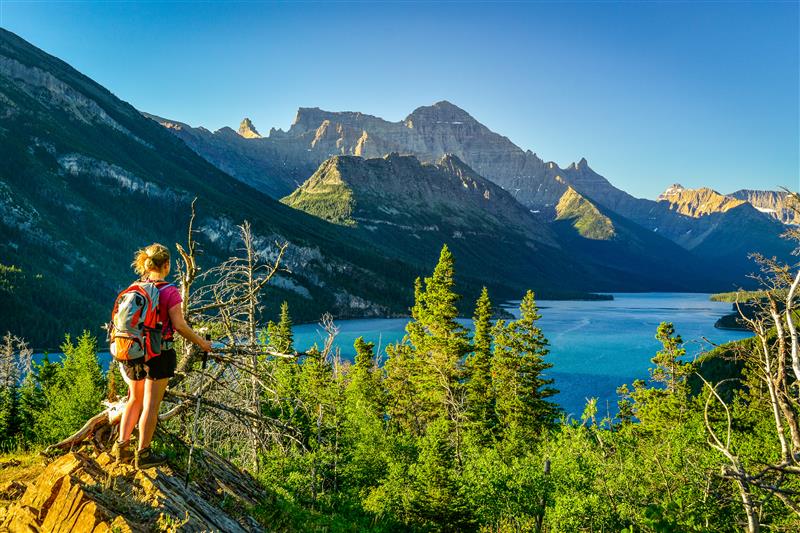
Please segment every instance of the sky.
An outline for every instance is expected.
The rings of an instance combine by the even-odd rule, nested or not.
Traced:
[[[68,63],[141,110],[213,130],[225,126],[236,127],[244,116],[250,117],[261,132],[290,126],[298,107],[317,107],[333,111],[360,111],[398,122],[418,107],[445,99],[463,108],[483,124],[562,167],[585,156],[592,168],[635,196],[652,198],[673,182],[689,187],[707,186],[724,193],[744,188],[800,188],[800,2],[555,2],[322,2],[56,2],[0,0],[0,25]]]

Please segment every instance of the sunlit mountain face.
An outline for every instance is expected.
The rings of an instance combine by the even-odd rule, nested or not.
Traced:
[[[264,137],[254,135],[255,127],[249,119],[242,122],[242,135],[227,127],[214,132],[150,115],[209,161],[252,186],[277,198],[301,192],[304,181],[332,156],[344,155],[379,159],[390,153],[412,155],[424,163],[433,163],[450,153],[482,177],[500,186],[532,214],[549,225],[565,239],[560,242],[584,263],[599,262],[619,273],[626,272],[633,288],[631,273],[639,272],[648,263],[665,267],[646,268],[656,278],[694,288],[702,285],[727,289],[749,284],[747,276],[755,268],[748,254],[758,252],[766,256],[789,257],[793,245],[780,237],[786,225],[797,222],[796,213],[787,205],[786,194],[773,191],[739,191],[728,196],[708,189],[691,190],[675,185],[654,200],[636,198],[617,187],[591,167],[585,158],[564,168],[512,143],[508,138],[490,130],[464,110],[446,101],[416,109],[402,121],[392,122],[359,112],[330,112],[315,108],[300,108],[289,131],[273,129]],[[629,229],[623,233],[617,232],[611,218]],[[694,264],[687,275],[679,265]],[[703,280],[692,279],[692,272]]]

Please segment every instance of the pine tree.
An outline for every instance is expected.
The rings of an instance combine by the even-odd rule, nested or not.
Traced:
[[[463,403],[462,361],[470,349],[467,330],[457,320],[458,312],[456,304],[460,297],[454,290],[454,259],[446,244],[431,277],[415,281],[415,303],[412,309],[412,320],[406,327],[407,334],[402,343],[387,349],[387,384],[391,389],[393,400],[390,415],[416,433],[421,433],[430,421],[442,416],[454,420],[461,416],[460,410]]]
[[[411,481],[406,494],[408,510],[417,520],[422,519],[422,523],[443,524],[455,531],[473,530],[475,526],[471,507],[460,489],[459,467],[454,459],[458,451],[454,449],[452,436],[453,430],[451,421],[444,419],[438,419],[431,422],[427,434],[418,439],[417,445],[419,452],[417,460],[409,469]]]
[[[392,422],[408,433],[418,435],[422,433],[424,429],[423,405],[419,400],[419,370],[420,364],[416,352],[407,341],[386,346],[387,360],[385,364],[386,382],[386,387],[389,397],[387,408],[387,412]]]
[[[354,342],[354,348],[356,352],[354,363],[356,368],[371,373],[375,366],[374,343],[365,341],[363,337],[359,336]]]
[[[664,385],[667,391],[674,394],[684,385],[686,376],[691,372],[691,366],[680,359],[686,354],[681,335],[676,335],[673,323],[663,321],[659,326],[655,337],[662,343],[662,348],[651,361],[657,366],[651,370],[651,380]]]
[[[472,352],[466,361],[467,382],[467,404],[471,427],[475,432],[479,440],[485,443],[491,438],[491,433],[496,423],[495,417],[494,396],[491,373],[492,357],[492,347],[491,326],[492,309],[487,289],[484,287],[477,302],[473,322],[474,331],[472,342]]]
[[[353,344],[356,351],[354,363],[349,372],[349,382],[347,388],[348,395],[355,401],[377,415],[382,414],[384,403],[380,380],[380,373],[375,360],[374,343],[364,341],[363,337],[358,337]]]
[[[0,349],[0,448],[10,446],[11,440],[18,430],[18,390],[19,372],[16,353],[16,339],[9,333],[3,337]]]
[[[631,413],[639,419],[643,428],[662,428],[682,421],[688,407],[687,402],[689,392],[686,380],[692,369],[692,364],[680,360],[686,353],[681,336],[676,334],[673,323],[662,322],[658,327],[655,337],[663,346],[650,361],[656,366],[650,369],[650,382],[656,386],[650,388],[644,380],[634,382],[632,391],[625,390]]]
[[[58,368],[53,383],[43,389],[46,408],[35,416],[35,431],[46,442],[56,441],[68,435],[81,427],[86,420],[100,411],[102,401],[106,394],[106,384],[97,358],[96,347],[96,339],[87,331],[80,336],[74,345],[68,335],[61,348],[64,353],[63,363]]]
[[[366,342],[360,336],[354,343],[356,354],[355,359],[347,374],[347,384],[345,392],[345,415],[344,432],[341,445],[345,458],[343,475],[351,486],[361,488],[375,484],[384,477],[386,462],[384,455],[378,451],[383,448],[386,437],[384,418],[385,396],[382,389],[381,373],[376,363],[373,342]]]
[[[272,406],[272,414],[288,422],[292,422],[297,419],[298,413],[296,407],[300,384],[299,376],[300,372],[299,364],[296,359],[286,359],[282,357],[277,357],[267,361],[267,372],[275,382],[275,388],[273,397],[266,393],[265,401]],[[288,303],[284,301],[281,306],[279,322],[269,321],[266,330],[266,343],[279,352],[285,354],[294,352],[292,326],[292,322],[289,312]]]
[[[553,366],[543,358],[549,353],[547,340],[536,324],[539,317],[533,292],[528,290],[520,305],[521,317],[507,324],[500,320],[494,329],[494,356],[492,362],[492,378],[496,399],[495,410],[502,436],[514,444],[526,443],[536,438],[544,429],[552,426],[559,411],[558,406],[547,399],[559,392],[550,386],[554,380],[545,378],[542,374]]]
[[[25,378],[31,367],[32,361],[32,351],[24,340],[12,335],[10,332],[3,336],[0,346],[0,447],[10,447],[20,442],[23,421],[20,406],[20,379]]]
[[[13,385],[0,385],[0,450],[11,447],[13,439],[18,432],[18,388],[15,382]]]
[[[38,416],[46,410],[47,404],[44,392],[55,385],[59,364],[51,363],[47,354],[45,354],[40,365],[33,361],[31,370],[25,377],[19,390],[19,407],[18,411],[19,425],[23,443],[29,444],[40,444],[44,442],[36,430],[35,425]]]
[[[288,354],[294,351],[293,342],[292,321],[289,312],[288,304],[285,300],[281,306],[279,322],[276,325],[273,321],[268,322],[267,331],[269,342],[278,352]]]
[[[339,361],[331,361],[314,346],[307,353],[300,367],[298,396],[299,404],[297,427],[301,428],[309,452],[306,458],[310,466],[309,479],[312,500],[316,501],[322,494],[330,490],[336,490],[339,482],[339,465],[341,461],[341,449],[339,440],[343,425],[345,405],[342,382],[338,374]]]

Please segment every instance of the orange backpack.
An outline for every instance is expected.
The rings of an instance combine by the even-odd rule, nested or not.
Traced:
[[[163,324],[159,320],[159,289],[169,284],[165,281],[154,282],[150,281],[136,281],[117,296],[108,328],[111,355],[118,361],[135,361],[141,359],[145,362],[161,353]]]

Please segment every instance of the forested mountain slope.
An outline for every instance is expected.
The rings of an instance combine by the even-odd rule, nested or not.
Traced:
[[[116,292],[133,279],[129,265],[134,250],[155,240],[171,246],[185,241],[191,200],[199,197],[196,227],[202,250],[201,265],[207,268],[238,249],[236,225],[246,218],[252,222],[259,253],[264,259],[275,256],[275,241],[290,241],[285,263],[292,272],[283,274],[270,300],[290,299],[299,316],[313,320],[325,309],[343,316],[404,312],[414,269],[384,257],[343,229],[285,206],[225,174],[192,152],[184,143],[85,76],[9,32],[0,29],[0,262],[3,266],[0,281],[0,328],[26,337],[37,346],[56,346],[66,330],[75,332],[106,320]]]
[[[508,192],[482,177],[452,154],[444,156],[434,163],[421,163],[416,157],[392,154],[379,158],[366,159],[354,156],[335,156],[324,162],[306,182],[282,201],[291,206],[333,222],[350,226],[364,238],[412,262],[417,255],[433,255],[444,239],[462,261],[465,276],[494,279],[497,284],[515,285],[520,290],[533,286],[542,295],[554,294],[549,288],[608,291],[641,290],[697,290],[720,285],[713,277],[703,277],[703,269],[697,269],[697,258],[670,241],[649,232],[615,214],[601,214],[597,207],[569,187],[559,204],[560,222],[547,223],[516,201]]]

